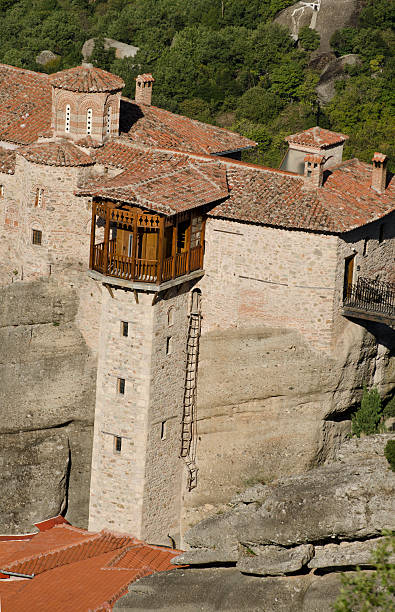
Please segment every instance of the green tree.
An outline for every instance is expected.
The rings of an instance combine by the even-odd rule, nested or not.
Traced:
[[[320,44],[320,36],[318,32],[312,29],[307,26],[303,26],[299,31],[298,37],[300,45],[302,46],[302,48],[308,51],[312,51],[318,48]]]
[[[380,395],[376,387],[372,387],[369,391],[365,385],[360,407],[352,417],[352,434],[359,436],[363,433],[367,435],[378,433],[380,423],[382,416],[382,404]]]
[[[239,119],[247,119],[256,123],[266,123],[276,115],[283,105],[280,97],[272,92],[259,87],[254,87],[247,90],[239,99],[236,112]]]

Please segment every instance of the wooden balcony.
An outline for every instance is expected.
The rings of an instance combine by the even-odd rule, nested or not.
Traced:
[[[359,277],[357,282],[346,287],[343,302],[343,306],[342,315],[384,323],[391,326],[395,325],[395,286],[394,284],[367,278]]]
[[[203,269],[204,242],[204,219],[190,212],[179,215],[169,220],[162,216],[130,207],[121,209],[99,203],[93,203],[90,268],[104,276],[132,283],[141,283],[159,285],[170,282]],[[96,230],[99,219],[104,227],[104,241],[96,242]],[[116,236],[110,239],[110,231]]]

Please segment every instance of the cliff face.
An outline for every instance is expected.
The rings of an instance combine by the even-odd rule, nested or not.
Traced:
[[[388,327],[372,324],[367,329],[344,319],[341,323],[337,344],[331,355],[312,350],[297,332],[287,329],[258,328],[219,330],[202,335],[199,365],[197,443],[198,487],[185,496],[185,529],[219,509],[237,493],[249,484],[260,482],[270,483],[286,476],[302,473],[332,457],[350,428],[350,410],[358,404],[364,383],[377,384],[383,396],[395,386],[395,359],[390,356],[390,346],[394,347],[394,334]]]
[[[32,282],[16,283],[0,289],[0,463],[0,485],[2,501],[0,509],[0,532],[15,533],[30,529],[33,522],[64,512],[72,524],[87,527],[93,417],[94,413],[96,373],[95,356],[82,333],[80,299],[83,294],[70,275]]]

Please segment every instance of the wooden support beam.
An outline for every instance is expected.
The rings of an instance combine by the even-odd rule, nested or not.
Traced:
[[[173,226],[172,243],[172,279],[174,279],[176,275],[176,264],[177,244],[178,222],[178,220],[176,220]]]
[[[159,260],[158,273],[157,284],[160,284],[162,280],[163,265],[164,259],[164,249],[165,245],[164,236],[164,226],[165,222],[164,217],[160,217],[159,233],[158,256]]]
[[[138,217],[137,219],[138,213],[133,209],[133,221],[132,254],[131,271],[132,277],[131,281],[135,279],[136,258],[138,242]],[[135,302],[138,303],[138,295]]]
[[[139,299],[138,292],[135,288],[134,291],[133,291],[136,303],[137,304],[139,304]]]
[[[186,238],[188,243],[187,246],[187,254],[186,271],[188,275],[190,272],[190,255],[191,249],[192,229],[192,213],[190,213],[189,223],[189,227],[187,231],[187,235]]]
[[[104,285],[108,291],[112,299],[114,299],[114,295],[112,287],[109,284],[105,283],[104,284]]]
[[[89,269],[93,269],[94,260],[95,240],[96,215],[96,202],[92,201],[92,218],[91,225],[90,250],[90,254]]]
[[[110,213],[111,209],[107,207],[106,214],[106,220],[104,236],[104,241],[103,264],[103,273],[107,276],[108,266],[109,244],[110,219]]]
[[[200,268],[203,269],[204,256],[205,244],[205,233],[206,221],[205,217],[202,221],[202,225],[200,239],[201,248],[200,257]]]

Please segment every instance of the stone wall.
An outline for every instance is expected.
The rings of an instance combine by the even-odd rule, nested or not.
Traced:
[[[329,350],[331,344],[333,297],[337,260],[337,237],[298,231],[293,231],[209,218],[206,229],[206,247],[204,263],[206,274],[200,284],[203,294],[203,334],[216,328],[259,326],[282,327],[298,330],[314,349]]]

